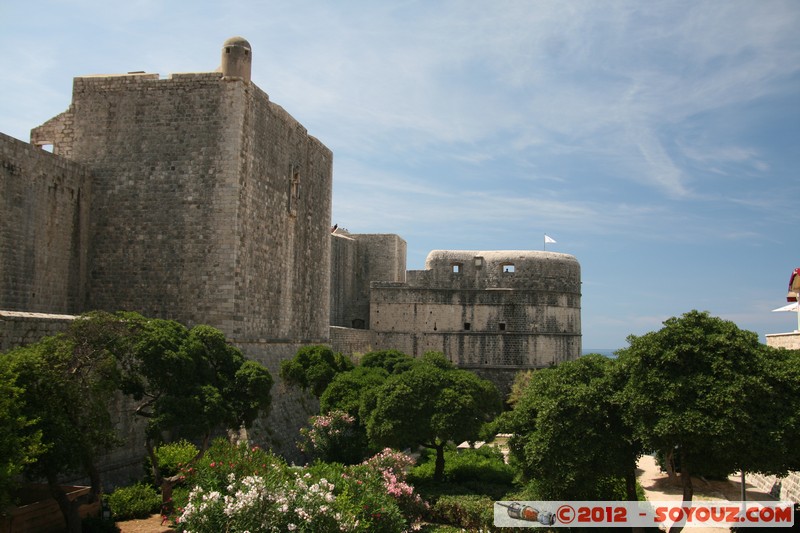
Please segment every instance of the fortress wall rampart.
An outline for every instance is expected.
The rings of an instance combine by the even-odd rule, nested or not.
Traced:
[[[396,349],[418,358],[428,351],[438,351],[444,353],[453,363],[462,368],[495,368],[516,371],[526,369],[547,367],[564,361],[577,359],[580,355],[581,345],[581,335],[472,333],[456,333],[396,332],[373,332],[372,350]]]
[[[22,141],[0,133],[0,309],[56,313],[73,313],[81,311],[85,300],[91,179],[85,167],[56,156]]]
[[[176,74],[165,80],[149,74],[81,77],[75,79],[71,109],[32,132],[39,140],[55,136],[54,145],[93,171],[93,188],[88,309],[135,310],[146,315],[174,319],[187,324],[208,323],[232,337],[258,341],[266,338],[327,340],[329,321],[329,232],[332,180],[332,153],[278,105],[272,104],[264,92],[239,78],[222,78],[220,73]],[[53,134],[68,115],[72,124],[69,138]]]
[[[60,155],[69,158],[71,154],[73,127],[73,117],[71,106],[68,110],[54,117],[41,126],[35,128],[31,131],[30,140],[31,144],[40,147],[51,146],[53,155]]]
[[[359,246],[363,250],[362,261],[367,272],[366,278],[371,281],[405,282],[406,276],[406,265],[407,245],[406,241],[396,234],[356,234],[352,236],[359,242]],[[369,287],[367,282],[367,293]]]
[[[434,250],[427,256],[424,274],[416,272],[413,276],[413,285],[428,288],[437,288],[448,287],[461,289],[510,288],[533,289],[580,293],[580,265],[575,257],[567,254],[541,251],[482,251]]]
[[[401,282],[405,280],[406,253],[406,241],[394,234],[353,234],[342,232],[331,234],[334,255],[331,264],[331,307],[336,310],[332,314],[331,325],[358,328],[370,329],[370,284],[375,281],[390,282]]]
[[[581,321],[580,266],[573,256],[558,253],[519,251],[434,251],[429,254],[424,271],[408,272],[408,283],[376,282],[371,283],[370,324],[375,334],[375,349],[395,348],[418,357],[428,351],[440,351],[462,368],[498,368],[503,371],[545,367],[559,362],[578,358],[581,353]]]
[[[312,342],[327,342],[330,319],[330,266],[331,261],[330,222],[332,195],[332,153],[281,107],[270,102],[266,94],[252,84],[247,86],[247,101],[241,149],[240,215],[236,238],[239,248],[236,261],[235,288],[236,309],[234,320],[243,320],[243,328],[235,333],[251,339],[270,338],[308,339]]]
[[[174,319],[187,324],[209,323],[231,334],[229,321],[233,314],[234,231],[238,196],[238,153],[244,102],[241,88],[221,82],[219,74],[177,75],[165,80],[153,75],[94,76],[74,78],[72,107],[73,127],[71,158],[93,170],[93,197],[91,229],[89,308],[109,310],[136,310],[148,316]]]
[[[358,262],[358,241],[349,235],[332,233],[331,240],[330,322],[332,326],[347,328],[363,325],[364,328],[367,321],[362,318],[362,322],[357,322],[361,314],[356,311],[357,296],[360,292],[359,280],[361,279]],[[335,342],[331,336],[331,343]]]
[[[52,336],[65,331],[76,317],[72,315],[64,315],[0,310],[0,354],[17,347],[24,346],[37,342],[45,337]]]
[[[330,329],[330,345],[334,352],[338,352],[350,356],[350,355],[363,354],[374,351],[375,337],[374,332],[367,330],[332,326]]]
[[[580,334],[580,295],[560,293],[552,291],[425,289],[395,285],[372,283],[371,320],[372,329],[379,332],[390,331],[441,332],[480,332]]]
[[[370,305],[371,291],[370,286],[372,281],[401,282],[405,281],[406,255],[406,241],[394,234],[357,234],[352,236],[358,241],[357,291],[353,304],[354,317],[367,329],[371,329],[371,316]]]

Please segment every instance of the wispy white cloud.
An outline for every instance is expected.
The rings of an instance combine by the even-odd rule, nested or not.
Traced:
[[[720,248],[730,257],[761,241],[765,264],[788,259],[798,221],[797,151],[785,138],[797,133],[798,112],[791,108],[775,110],[776,101],[790,102],[800,88],[800,6],[793,0],[720,0],[649,3],[622,0],[613,2],[511,0],[499,3],[471,0],[376,2],[324,2],[308,0],[158,2],[141,0],[118,5],[96,0],[3,3],[0,16],[11,27],[0,35],[2,79],[0,83],[0,129],[26,137],[29,129],[68,107],[72,75],[143,70],[162,73],[216,69],[223,40],[238,33],[254,45],[253,81],[334,151],[334,221],[355,231],[398,232],[409,240],[409,256],[423,257],[431,247],[518,246],[544,231],[559,230],[560,251],[576,245],[589,260],[619,261],[620,278],[605,282],[646,286],[642,273],[625,265],[652,258],[636,255],[646,245],[668,250],[688,264],[699,260],[684,250],[691,245]],[[605,323],[601,312],[584,320],[588,331],[659,327],[658,311],[633,302]],[[670,286],[675,299],[701,300],[699,288],[686,295],[678,282]],[[625,300],[665,297],[656,288],[645,296],[634,290]]]

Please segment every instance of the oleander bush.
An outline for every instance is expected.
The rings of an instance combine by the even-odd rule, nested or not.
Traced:
[[[344,531],[363,532],[399,532],[409,529],[420,519],[425,505],[411,486],[405,482],[405,471],[411,463],[411,458],[388,449],[358,465],[346,466],[335,463],[316,463],[307,467],[290,467],[281,459],[266,451],[241,445],[233,446],[221,440],[214,443],[200,462],[183,472],[189,493],[182,497],[175,493],[175,525],[179,532],[212,533],[310,531],[323,533]]]

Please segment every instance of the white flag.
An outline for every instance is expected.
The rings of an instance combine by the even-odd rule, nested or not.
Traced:
[[[546,244],[549,243],[556,243],[557,241],[545,234],[544,237],[544,241]]]

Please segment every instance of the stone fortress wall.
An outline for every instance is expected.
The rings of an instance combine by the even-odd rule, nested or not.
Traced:
[[[175,74],[163,79],[157,74],[136,73],[75,77],[69,109],[31,131],[31,144],[0,135],[0,194],[4,207],[0,229],[0,308],[16,312],[79,313],[90,310],[134,310],[149,316],[173,319],[190,326],[201,323],[217,327],[249,356],[265,364],[276,379],[280,361],[293,355],[300,346],[329,341],[330,225],[332,186],[332,153],[250,80],[251,49],[246,41],[236,37],[223,44],[221,72]],[[267,443],[290,457],[297,452],[291,438],[314,411],[313,399],[276,385],[271,416],[259,425],[277,429]],[[4,348],[35,341],[66,326],[69,321],[45,316],[5,316],[0,322],[0,335]],[[127,453],[140,454],[140,443],[128,442]],[[50,145],[53,153],[37,148]]]
[[[225,78],[221,73],[177,74],[163,80],[153,74],[80,77],[74,80],[73,101],[69,110],[31,133],[36,144],[52,143],[55,151],[92,170],[93,186],[90,226],[89,276],[85,309],[135,309],[149,316],[168,317],[190,325],[207,322],[239,340],[298,339],[320,342],[327,339],[328,315],[327,301],[320,296],[328,293],[328,270],[306,266],[329,263],[328,228],[331,208],[332,154],[261,90],[240,78]],[[71,123],[66,135],[60,124]]]
[[[515,371],[543,367],[579,357],[581,352],[580,291],[580,265],[574,257],[566,254],[534,251],[433,251],[428,256],[425,270],[409,272],[407,283],[374,282],[371,287],[370,324],[376,338],[376,349],[394,347],[418,357],[428,351],[442,351],[461,367]]]
[[[0,135],[0,311],[0,351],[64,330],[76,314],[91,310],[133,310],[149,316],[176,320],[190,326],[202,323],[221,329],[245,354],[265,364],[277,379],[280,363],[304,345],[326,343],[348,355],[392,347],[417,356],[428,350],[441,350],[454,362],[503,384],[519,369],[545,366],[580,356],[580,267],[572,256],[547,252],[432,252],[424,271],[406,271],[406,242],[395,234],[353,234],[331,226],[332,152],[250,80],[252,49],[245,39],[233,38],[223,45],[220,71],[169,75],[138,73],[76,77],[69,108],[31,131],[31,144]],[[250,436],[290,458],[296,456],[294,437],[318,406],[312,397],[278,383],[274,387],[272,414],[257,423]],[[128,445],[108,459],[107,470],[119,470],[141,452],[134,421],[119,421]]]
[[[404,282],[406,275],[406,259],[407,243],[396,234],[351,234],[345,230],[335,228],[331,233],[332,258],[331,262],[330,325],[356,329],[370,329],[370,282],[377,280],[392,282]]]
[[[90,173],[85,167],[0,133],[0,309],[18,311],[60,313],[75,313],[83,309],[87,277],[88,227],[91,187]]]

